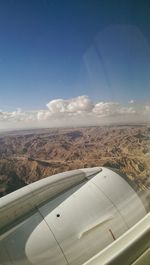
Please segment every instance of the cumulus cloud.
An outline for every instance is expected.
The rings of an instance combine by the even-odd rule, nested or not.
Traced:
[[[37,119],[38,121],[45,120],[49,119],[51,117],[51,113],[50,112],[46,110],[47,111],[43,110],[41,110],[37,112]]]
[[[50,101],[47,105],[47,106],[49,110],[52,114],[63,113],[73,113],[90,112],[92,110],[93,106],[93,104],[89,97],[84,95],[82,96],[81,96],[67,100],[61,99],[57,99]]]
[[[10,112],[5,112],[1,111],[0,114],[0,121],[6,122],[10,121],[11,122],[22,122],[20,121],[27,122],[32,121],[36,119],[36,115],[35,112],[23,112],[19,107],[16,111]]]
[[[119,105],[118,103],[108,102],[100,102],[96,104],[95,105],[93,109],[93,112],[97,114],[97,115],[104,116],[108,116],[113,115],[117,113],[118,113]]]
[[[125,104],[121,104],[117,102],[106,102],[100,101],[94,104],[91,99],[87,96],[83,95],[75,98],[67,99],[55,99],[50,101],[46,106],[48,108],[35,111],[23,111],[19,108],[13,112],[0,111],[0,128],[13,127],[11,128],[43,127],[66,126],[98,125],[107,123],[107,124],[111,123],[136,122],[150,122],[150,104],[133,104],[133,102],[131,107],[131,102]]]
[[[122,106],[118,103],[110,102],[100,102],[96,104],[95,105],[93,109],[93,112],[100,116],[105,116],[103,117],[111,116],[127,114],[135,114],[136,112],[136,110],[132,107],[126,107]]]

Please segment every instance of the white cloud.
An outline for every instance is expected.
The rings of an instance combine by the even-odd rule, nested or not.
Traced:
[[[119,104],[118,103],[108,102],[100,102],[96,104],[95,105],[93,109],[93,112],[98,115],[103,116],[110,116],[115,114],[118,113]]]
[[[81,96],[67,100],[61,99],[57,99],[50,101],[47,105],[48,108],[50,112],[54,114],[61,113],[73,113],[88,112],[92,110],[93,106],[93,104],[89,97],[84,95],[82,96]]]
[[[0,114],[0,121],[6,122],[10,121],[11,122],[21,122],[19,121],[27,122],[35,120],[36,117],[35,112],[24,112],[20,110],[22,109],[18,108],[16,111],[10,112],[5,112],[1,111]]]
[[[121,104],[117,102],[105,102],[101,101],[94,104],[91,99],[87,96],[79,96],[79,97],[68,99],[55,99],[51,101],[46,105],[48,109],[44,109],[35,111],[22,111],[19,107],[16,111],[8,112],[0,111],[0,129],[11,128],[21,128],[38,127],[71,126],[94,125],[98,125],[106,123],[110,123],[137,122],[150,122],[150,104],[146,103],[136,104]]]
[[[51,117],[51,115],[50,111],[41,110],[37,112],[37,119],[38,121],[47,120]]]
[[[119,114],[136,114],[137,113],[136,109],[133,108],[135,107],[122,107],[120,106]]]
[[[130,104],[134,104],[135,102],[135,100],[131,99],[129,102]]]
[[[107,117],[107,116],[111,116],[127,114],[135,114],[136,112],[136,110],[132,107],[125,107],[119,104],[120,103],[110,102],[100,102],[96,104],[95,105],[93,109],[93,112],[100,116]]]

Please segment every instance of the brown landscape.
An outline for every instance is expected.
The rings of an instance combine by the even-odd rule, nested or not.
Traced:
[[[46,129],[1,133],[0,136],[0,195],[1,197],[21,187],[38,180],[57,173],[78,168],[100,166],[106,166],[118,170],[122,173],[125,173],[130,180],[135,183],[139,191],[148,191],[150,188],[150,127],[146,126],[134,126],[116,126],[94,127],[81,128],[53,129]]]

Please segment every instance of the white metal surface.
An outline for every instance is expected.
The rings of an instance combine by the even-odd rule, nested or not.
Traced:
[[[2,241],[6,248],[10,258],[13,264],[18,264],[25,265],[30,264],[30,260],[28,258],[26,254],[27,252],[29,257],[32,255],[32,264],[41,264],[45,265],[48,264],[48,261],[51,260],[51,264],[56,264],[65,265],[67,264],[61,251],[53,235],[47,226],[41,215],[37,212],[19,225],[15,227],[15,228],[12,232],[8,233],[6,237]],[[3,260],[0,259],[0,260],[3,265]]]
[[[136,193],[132,188],[126,181],[126,180],[121,177],[116,173],[107,168],[102,168],[102,170],[101,174],[98,173],[91,181],[102,191],[115,206],[118,210],[129,228],[141,219],[145,214],[145,209],[141,200]]]
[[[92,169],[85,169],[63,173],[40,181],[22,189],[3,198],[1,212],[0,220],[2,220],[0,241],[1,250],[0,265],[47,265],[81,265],[90,259],[122,235],[141,218],[146,215],[146,211],[140,199],[135,192],[125,180],[116,173],[106,168],[94,168]],[[18,221],[9,228],[8,224],[12,221]],[[50,199],[41,206],[41,202]],[[10,222],[6,219],[11,215]],[[135,210],[137,213],[133,214]]]
[[[149,265],[149,260],[148,260],[150,248],[150,213],[149,213],[145,216],[137,223],[125,233],[117,240],[111,244],[99,253],[83,264],[84,265],[133,265]],[[145,254],[143,258],[142,262],[140,262],[140,258],[144,254]]]
[[[70,196],[67,199],[63,200],[63,195],[59,197],[60,201],[62,197],[62,203],[58,204],[56,199],[47,204],[39,209],[39,210],[49,226],[51,230],[55,235],[56,238],[67,258],[69,264],[74,265],[78,265],[85,261],[85,257],[87,259],[94,255],[114,240],[109,230],[110,229],[112,230],[116,238],[127,230],[127,226],[117,210],[111,202],[107,198],[96,186],[92,184],[91,180],[77,190]],[[61,214],[58,219],[57,214]]]
[[[96,174],[102,170],[97,167],[91,169],[75,170],[54,175],[46,178],[24,187],[16,191],[5,196],[0,199],[0,229],[10,224],[25,214],[37,208],[39,204],[40,204],[66,190],[79,183],[83,181],[90,175]]]

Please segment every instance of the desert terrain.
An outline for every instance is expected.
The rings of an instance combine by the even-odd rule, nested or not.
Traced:
[[[21,187],[38,180],[57,173],[78,168],[100,166],[107,166],[118,170],[129,178],[137,187],[138,191],[148,191],[150,188],[150,127],[144,126],[127,125],[125,126],[108,126],[98,127],[76,128],[48,129],[44,129],[24,131],[9,132],[0,134],[0,195],[1,197]]]

